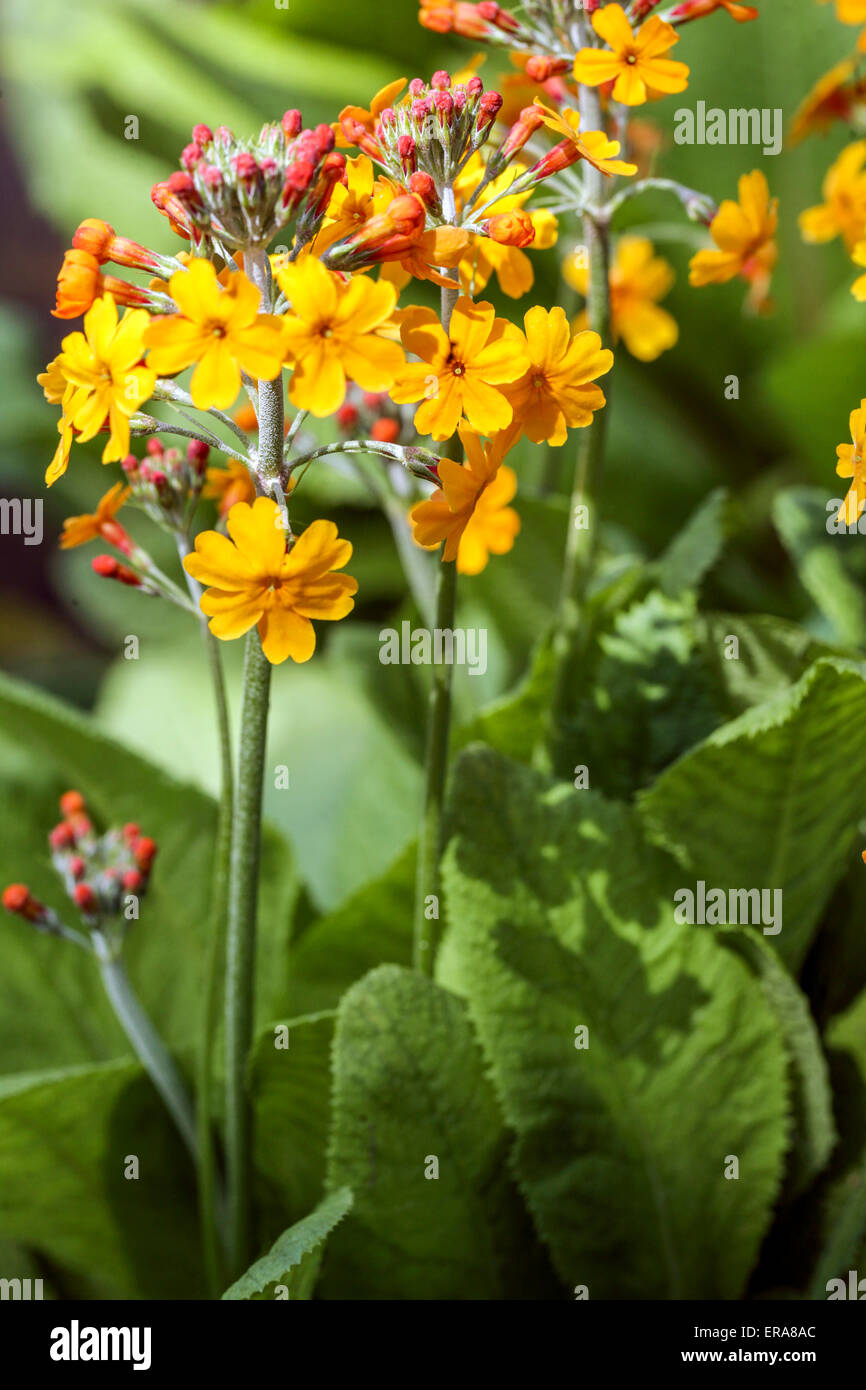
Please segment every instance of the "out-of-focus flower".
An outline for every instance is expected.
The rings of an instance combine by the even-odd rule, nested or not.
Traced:
[[[612,98],[629,106],[642,104],[652,95],[683,92],[687,87],[689,72],[688,65],[663,57],[680,38],[672,26],[654,15],[633,32],[621,4],[609,4],[592,15],[594,31],[608,44],[608,49],[582,48],[575,58],[574,77],[580,83],[596,87],[613,81]]]
[[[241,271],[226,275],[226,288],[221,288],[212,262],[194,257],[187,270],[176,272],[169,282],[169,291],[181,313],[153,319],[144,336],[149,351],[148,362],[160,375],[172,375],[196,364],[189,389],[193,402],[199,409],[231,407],[235,402],[241,385],[241,369],[256,379],[272,380],[280,374],[285,355],[285,342],[280,318],[260,312],[260,293]]]
[[[563,141],[573,146],[576,159],[583,160],[605,175],[634,175],[637,171],[637,166],[617,158],[620,152],[620,142],[608,138],[603,131],[580,131],[580,115],[576,109],[567,109],[560,113],[553,111],[536,98],[536,106],[540,109],[545,125],[559,135]]]
[[[84,317],[83,332],[76,332],[64,338],[56,366],[74,391],[64,395],[64,432],[61,442],[61,457],[56,456],[49,470],[52,482],[65,470],[71,434],[66,431],[74,428],[80,442],[91,440],[107,423],[110,435],[102,454],[102,463],[120,460],[128,452],[130,435],[129,418],[153,393],[156,377],[150,366],[143,365],[144,335],[149,321],[146,312],[137,309],[127,310],[120,322],[112,295],[108,294],[96,300]]]
[[[674,281],[674,270],[664,258],[656,256],[651,240],[635,236],[624,236],[617,241],[609,274],[611,309],[611,331],[615,342],[622,340],[630,353],[641,361],[653,361],[677,342],[678,328],[673,316],[657,303],[670,291]],[[589,269],[584,250],[580,249],[565,260],[563,271],[566,281],[586,297]],[[577,327],[586,327],[587,314],[585,309],[575,322]]]
[[[595,411],[605,406],[605,396],[594,380],[612,370],[614,358],[611,351],[602,347],[600,335],[587,331],[572,334],[565,312],[559,305],[549,311],[538,305],[526,312],[524,321],[526,349],[531,364],[525,375],[505,389],[514,411],[514,421],[535,444],[545,441],[557,446],[565,443],[569,429],[590,425]]]
[[[387,337],[398,295],[392,284],[358,275],[348,280],[329,270],[312,256],[279,271],[278,282],[293,308],[283,321],[285,347],[294,367],[289,393],[293,404],[322,418],[335,412],[345,400],[348,379],[356,382],[366,391],[388,390],[405,364],[405,356],[398,343]]]
[[[518,488],[516,474],[502,462],[519,436],[519,429],[512,428],[496,435],[486,444],[471,428],[462,425],[459,432],[466,456],[465,466],[451,459],[441,459],[439,466],[440,488],[428,499],[416,505],[410,513],[414,541],[424,548],[433,549],[444,543],[442,562],[456,561],[459,574],[476,575],[486,567],[490,554],[504,554],[511,550],[520,528],[520,517],[510,505]]]
[[[738,22],[742,23],[757,19],[759,12],[753,7],[739,3],[735,0],[684,0],[668,13],[671,22],[679,24],[709,15],[723,9]]]
[[[837,446],[837,476],[853,479],[836,519],[843,521],[849,526],[856,525],[866,499],[866,468],[864,464],[864,451],[866,447],[866,399],[862,399],[859,407],[851,412],[849,421],[852,443]]]
[[[237,460],[229,458],[225,466],[208,467],[206,474],[206,483],[201,495],[205,498],[218,500],[219,516],[225,516],[237,502],[253,503],[256,495],[255,485],[248,468]]]
[[[312,620],[340,620],[353,610],[357,583],[351,576],[335,573],[347,564],[352,554],[352,544],[339,538],[335,523],[321,519],[310,524],[289,550],[279,508],[275,500],[259,496],[252,506],[240,501],[233,506],[227,516],[228,537],[212,530],[197,535],[194,552],[183,560],[188,573],[207,588],[201,599],[201,609],[210,619],[210,629],[220,640],[234,640],[257,626],[266,659],[276,665],[290,657],[297,662],[307,662],[315,650],[316,636]]]
[[[847,85],[856,70],[857,59],[847,58],[838,63],[819,79],[801,104],[794,116],[790,127],[788,140],[790,145],[796,145],[812,132],[826,132],[837,120],[848,121],[858,98],[862,98],[862,84],[854,84],[850,89]]]
[[[117,483],[100,499],[94,514],[85,514],[68,518],[64,522],[63,530],[60,540],[60,548],[67,549],[77,547],[97,538],[101,538],[128,555],[131,550],[131,543],[127,532],[115,519],[117,513],[130,496],[130,489],[122,483]]]
[[[836,16],[841,22],[853,25],[866,22],[866,0],[835,0]],[[821,3],[828,3],[828,0],[820,0]]]
[[[824,202],[801,213],[799,219],[800,230],[805,241],[812,243],[828,242],[840,234],[849,250],[862,238],[866,229],[866,174],[863,167],[866,162],[866,140],[859,140],[846,146],[826,174],[822,187]]]
[[[856,244],[851,253],[852,259],[857,266],[866,268],[866,238]],[[859,302],[866,302],[866,274],[858,277],[851,286],[851,292]]]
[[[752,285],[751,303],[757,310],[765,305],[770,276],[776,264],[778,253],[774,238],[778,223],[778,199],[770,197],[766,178],[760,170],[740,176],[738,201],[724,200],[710,225],[710,233],[719,250],[699,250],[690,262],[690,284],[699,287],[711,284],[723,284],[740,275]]]
[[[501,387],[523,376],[529,365],[521,332],[505,320],[497,319],[492,305],[462,297],[455,306],[447,334],[434,311],[423,308],[408,309],[401,316],[401,334],[405,348],[422,360],[404,367],[389,393],[398,405],[423,401],[415,415],[416,431],[442,441],[452,436],[463,415],[477,432],[489,435],[510,426],[514,412]]]

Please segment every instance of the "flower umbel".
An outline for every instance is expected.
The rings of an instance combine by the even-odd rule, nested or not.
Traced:
[[[221,640],[235,640],[257,625],[265,657],[274,665],[290,657],[297,663],[308,661],[316,648],[316,636],[312,620],[340,620],[353,610],[357,583],[352,577],[336,573],[351,559],[352,544],[339,538],[334,522],[315,520],[288,549],[279,506],[271,498],[259,497],[251,506],[242,501],[233,506],[227,516],[228,537],[211,530],[196,537],[195,552],[183,561],[188,574],[208,587],[201,600],[201,609],[210,619],[210,630]]]

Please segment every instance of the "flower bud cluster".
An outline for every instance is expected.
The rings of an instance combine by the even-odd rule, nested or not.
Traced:
[[[207,125],[197,125],[181,156],[182,169],[152,189],[153,202],[169,218],[175,230],[200,245],[202,240],[218,243],[218,247],[229,251],[268,245],[277,234],[293,227],[297,245],[305,245],[316,233],[335,185],[345,173],[345,156],[334,152],[335,134],[328,124],[304,130],[300,111],[287,111],[279,124],[266,124],[256,139],[241,142],[227,127],[219,127],[215,133]]]
[[[146,457],[140,461],[134,454],[126,455],[121,465],[131,490],[130,501],[139,506],[160,526],[184,531],[205,484],[210,450],[207,444],[198,440],[190,440],[185,453],[177,448],[166,448],[160,439],[149,438],[146,448]]]
[[[415,407],[395,405],[388,393],[365,392],[353,384],[349,389],[345,403],[336,414],[336,422],[343,438],[363,438],[389,444],[413,444],[417,438],[414,422]]]

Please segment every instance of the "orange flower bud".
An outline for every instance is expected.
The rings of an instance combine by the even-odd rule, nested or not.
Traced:
[[[72,240],[73,248],[89,253],[101,264],[112,258],[108,250],[115,236],[114,229],[107,223],[99,219],[91,218],[82,222],[77,229]]]
[[[575,163],[581,156],[576,144],[572,141],[565,140],[546,153],[529,171],[537,182],[561,172]]]
[[[529,214],[520,209],[492,216],[483,226],[485,234],[499,244],[522,248],[531,244],[535,238],[535,229]]]
[[[2,905],[7,912],[21,916],[30,921],[38,921],[44,916],[46,910],[42,904],[32,897],[27,886],[22,884],[11,884],[2,893]]]
[[[402,258],[420,238],[425,230],[426,214],[423,204],[415,195],[407,194],[396,197],[382,213],[369,219],[357,232],[331,248],[322,259],[331,269],[356,268]]]
[[[86,813],[86,803],[81,793],[76,790],[70,790],[61,796],[59,804],[62,814],[67,817]]]
[[[88,252],[74,249],[66,252],[57,280],[56,307],[52,312],[53,316],[62,319],[73,319],[85,313],[102,291],[102,280],[97,259]]]
[[[538,106],[533,105],[522,110],[518,119],[509,132],[497,156],[497,164],[501,161],[507,162],[526,145],[533,135],[544,123],[544,117]]]
[[[154,204],[161,213],[168,218],[172,230],[185,239],[190,240],[193,231],[192,224],[186,209],[171,190],[167,181],[163,181],[154,185],[151,191],[151,197]]]
[[[542,83],[549,81],[552,77],[557,76],[569,71],[573,63],[567,59],[559,59],[545,55],[532,55],[527,61],[525,71],[528,78],[532,81]]]

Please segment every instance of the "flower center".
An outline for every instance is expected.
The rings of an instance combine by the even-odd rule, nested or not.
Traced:
[[[630,65],[635,65],[637,61],[637,55],[633,53],[626,53],[626,63]]]
[[[461,377],[465,374],[465,367],[461,364],[454,364],[453,372],[454,376]]]

